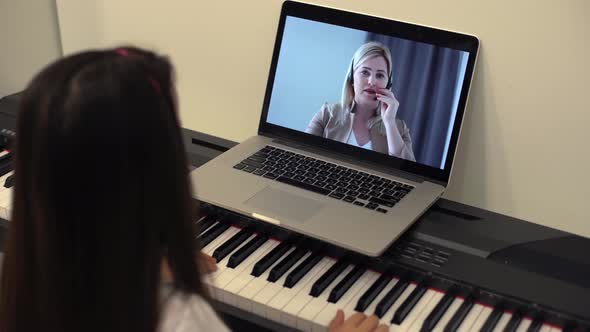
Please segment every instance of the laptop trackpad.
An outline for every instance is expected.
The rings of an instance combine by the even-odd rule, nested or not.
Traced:
[[[266,187],[244,202],[247,205],[260,210],[262,214],[277,220],[279,222],[286,218],[295,221],[304,222],[321,210],[323,204],[317,201],[295,194],[271,187]]]

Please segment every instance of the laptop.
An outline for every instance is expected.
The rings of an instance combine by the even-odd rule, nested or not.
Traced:
[[[420,217],[443,193],[449,179],[479,47],[479,39],[470,35],[287,0],[282,6],[262,111],[257,134],[190,173],[196,199],[227,209],[370,256],[378,256]]]

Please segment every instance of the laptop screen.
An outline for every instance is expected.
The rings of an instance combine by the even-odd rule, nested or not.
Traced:
[[[303,134],[345,144],[350,151],[367,155],[378,154],[383,158],[398,160],[398,165],[415,164],[424,169],[445,170],[446,165],[450,169],[448,159],[453,157],[459,129],[469,86],[474,63],[476,52],[470,52],[453,41],[445,45],[445,35],[442,39],[435,35],[446,32],[433,29],[432,36],[428,36],[428,28],[399,22],[385,34],[379,24],[391,21],[358,14],[348,13],[354,20],[339,24],[341,17],[330,20],[330,10],[320,19],[315,19],[313,11],[308,15],[296,8],[290,16],[288,12],[283,15],[273,61],[274,70],[271,74],[264,111],[267,123]],[[375,25],[366,24],[374,19]]]

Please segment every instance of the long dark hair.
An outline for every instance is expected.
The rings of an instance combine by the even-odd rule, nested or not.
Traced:
[[[14,206],[5,255],[0,291],[0,332],[23,331],[156,331],[159,317],[160,266],[164,256],[168,260],[176,289],[189,293],[206,295],[194,253],[197,248],[194,232],[195,205],[191,197],[187,166],[175,104],[172,67],[166,58],[141,49],[128,47],[117,49],[85,52],[66,57],[48,66],[35,77],[24,92],[17,123]]]

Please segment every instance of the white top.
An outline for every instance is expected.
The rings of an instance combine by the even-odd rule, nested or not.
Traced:
[[[161,320],[158,332],[183,332],[204,331],[221,332],[230,331],[210,305],[199,295],[187,295],[179,291],[172,293],[170,291],[163,290],[170,295],[164,297]]]
[[[158,332],[193,332],[197,331],[230,332],[229,328],[225,325],[210,305],[199,295],[187,295],[181,292],[172,292],[170,286],[162,286],[162,315]],[[0,278],[1,274],[3,255],[0,252]]]
[[[356,140],[353,130],[351,132],[348,139],[347,144],[355,146],[364,148],[370,150],[372,150],[372,145],[370,139],[364,146],[360,146]]]

